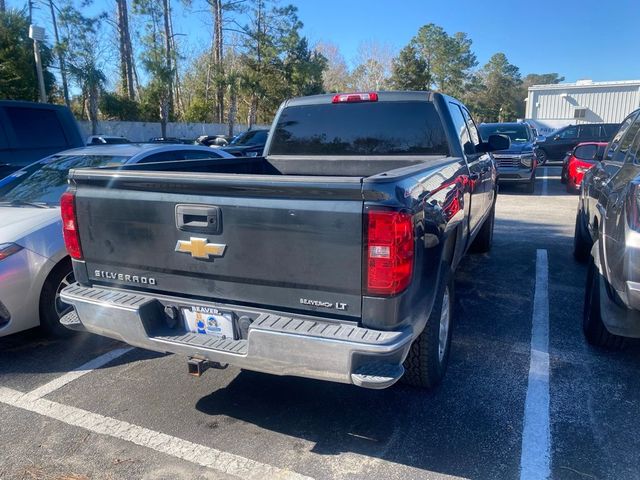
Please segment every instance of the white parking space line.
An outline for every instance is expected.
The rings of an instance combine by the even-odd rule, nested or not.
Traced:
[[[543,171],[542,186],[542,190],[541,195],[545,197],[548,193],[548,168],[544,166]]]
[[[550,424],[549,403],[550,399],[549,388],[549,308],[548,285],[548,257],[547,250],[537,249],[535,287],[533,307],[529,376],[525,404],[521,454],[520,475],[520,480],[547,479],[550,475]]]
[[[282,469],[188,441],[122,421],[74,407],[62,404],[4,387],[0,387],[0,403],[36,413],[52,419],[96,433],[127,441],[185,461],[231,475],[250,480],[276,479],[281,480],[307,480],[312,479],[289,470]]]
[[[29,392],[32,397],[43,397],[55,391],[69,383],[96,369],[100,368],[132,350],[132,347],[124,347],[115,349],[106,353],[59,377]]]

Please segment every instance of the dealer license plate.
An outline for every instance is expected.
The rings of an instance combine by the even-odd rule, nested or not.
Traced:
[[[214,308],[206,307],[192,307],[182,309],[186,329],[191,332],[196,333],[220,337],[225,337],[230,339],[234,339],[233,313],[224,312]]]

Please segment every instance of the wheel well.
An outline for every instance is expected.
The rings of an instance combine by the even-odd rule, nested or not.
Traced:
[[[66,268],[66,269],[71,268],[71,259],[69,256],[65,256],[64,258],[57,262],[55,266],[50,270],[45,279],[43,283],[43,287],[40,292],[40,296],[39,300],[41,303],[44,287],[51,279],[54,275],[58,273],[61,269]]]

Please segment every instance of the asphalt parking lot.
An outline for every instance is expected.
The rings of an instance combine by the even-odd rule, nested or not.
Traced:
[[[535,195],[527,195],[517,188],[503,188],[498,201],[494,247],[489,255],[467,256],[456,275],[456,318],[451,363],[443,386],[429,394],[400,385],[380,391],[303,379],[274,377],[235,369],[210,370],[200,379],[188,377],[184,358],[147,352],[94,336],[80,335],[66,341],[45,339],[37,330],[0,339],[0,479],[99,479],[350,478],[373,479],[452,478],[544,478],[547,465],[550,478],[569,479],[639,478],[640,382],[640,344],[632,341],[622,352],[606,352],[589,347],[582,338],[581,320],[585,267],[574,261],[571,251],[577,197],[566,193],[559,181],[559,167],[541,168]],[[548,334],[548,355],[536,342]],[[532,356],[532,321],[535,352]]]

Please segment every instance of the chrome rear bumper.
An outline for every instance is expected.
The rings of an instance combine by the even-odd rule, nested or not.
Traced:
[[[305,316],[293,316],[287,314],[166,296],[151,296],[131,291],[98,287],[90,288],[74,284],[62,291],[62,300],[74,306],[77,316],[68,323],[93,333],[121,340],[131,345],[155,351],[175,353],[277,375],[290,375],[352,384],[369,388],[385,388],[396,382],[404,372],[402,365],[412,341],[412,332],[407,330],[388,332],[358,327],[353,324]],[[186,307],[195,304],[232,311],[252,319],[246,339],[232,340],[187,332],[181,323],[173,329],[168,327],[164,312],[165,306]]]

